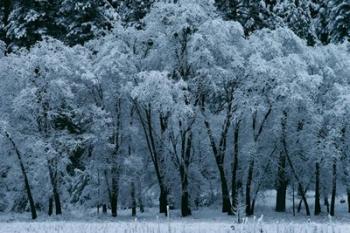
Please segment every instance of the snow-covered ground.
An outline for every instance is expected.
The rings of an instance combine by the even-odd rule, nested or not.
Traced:
[[[130,210],[119,210],[117,218],[113,218],[109,215],[97,214],[95,209],[88,210],[77,210],[69,212],[64,212],[63,216],[55,216],[48,218],[46,213],[40,213],[38,218],[35,222],[31,221],[29,213],[21,214],[0,214],[0,233],[112,233],[209,233],[305,233],[350,233],[350,214],[347,213],[346,204],[340,204],[341,197],[337,199],[337,208],[336,217],[331,218],[324,213],[317,217],[313,216],[307,217],[304,209],[294,217],[292,213],[291,201],[287,200],[287,213],[276,213],[273,209],[275,196],[273,191],[270,192],[266,192],[260,197],[256,210],[256,217],[245,219],[243,224],[237,224],[237,217],[230,216],[220,213],[220,208],[208,208],[193,211],[193,216],[186,218],[181,218],[178,210],[171,210],[169,219],[163,215],[159,216],[156,208],[147,208],[145,213],[139,214],[136,219],[130,216]],[[313,210],[312,199],[312,195],[310,195],[309,203],[311,211]],[[324,206],[321,207],[325,210]]]
[[[0,233],[75,233],[215,233],[226,233],[230,232],[245,233],[350,233],[350,224],[320,223],[267,223],[256,221],[254,221],[242,224],[229,224],[225,222],[202,222],[180,221],[160,222],[154,221],[156,222],[100,222],[96,223],[82,222],[45,222],[29,223],[23,222],[1,223],[0,228]]]
[[[136,218],[130,217],[130,211],[120,211],[118,218],[113,218],[108,215],[97,215],[91,212],[87,217],[83,212],[66,214],[60,217],[54,217],[50,218],[46,217],[44,213],[34,222],[30,220],[30,216],[26,214],[0,215],[0,233],[104,233],[227,233],[231,232],[242,233],[350,233],[350,217],[347,217],[346,213],[340,217],[332,219],[325,215],[308,218],[301,214],[295,217],[287,215],[288,213],[281,215],[276,213],[265,216],[254,217],[246,219],[244,223],[236,224],[236,217],[228,216],[219,212],[218,210],[210,209],[194,211],[193,216],[188,218],[180,218],[178,210],[173,212],[171,217],[157,216],[156,209],[148,209],[147,212],[140,215]]]

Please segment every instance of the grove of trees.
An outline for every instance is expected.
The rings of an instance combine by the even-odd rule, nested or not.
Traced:
[[[119,209],[130,207],[132,216],[149,207],[158,207],[160,213],[167,214],[167,207],[181,209],[181,216],[190,216],[195,209],[217,205],[224,213],[235,215],[243,205],[246,216],[251,216],[259,206],[259,198],[266,190],[276,190],[275,211],[286,212],[287,196],[295,194],[299,211],[302,207],[307,215],[325,213],[336,215],[336,197],[345,195],[350,214],[350,123],[350,48],[348,42],[350,34],[350,3],[346,1],[298,0],[227,0],[127,1],[111,0],[85,1],[65,0],[28,1],[6,0],[0,2],[0,213],[30,211],[34,220],[40,211],[58,215],[76,208],[97,208],[98,212],[107,212],[108,208],[116,218]]]

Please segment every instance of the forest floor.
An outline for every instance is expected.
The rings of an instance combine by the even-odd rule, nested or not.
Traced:
[[[291,200],[287,200],[287,209],[286,213],[276,213],[273,208],[273,194],[267,192],[259,197],[259,201],[256,210],[255,216],[245,219],[243,224],[237,224],[237,216],[230,216],[220,213],[219,208],[205,208],[198,210],[194,210],[192,216],[187,218],[181,218],[179,210],[171,210],[169,219],[162,215],[157,215],[157,208],[149,208],[143,213],[138,213],[137,217],[131,217],[131,210],[119,210],[117,218],[113,218],[109,215],[97,214],[95,209],[91,209],[90,211],[82,210],[71,211],[60,216],[47,217],[46,213],[39,213],[39,217],[35,222],[31,221],[29,213],[18,214],[12,213],[0,214],[0,233],[100,233],[198,233],[226,233],[230,232],[243,233],[350,233],[350,213],[347,213],[347,203],[340,203],[341,197],[337,198],[336,211],[336,217],[330,218],[325,212],[325,206],[322,206],[323,213],[319,216],[306,216],[304,207],[294,217],[292,210]],[[313,211],[312,199],[310,195],[310,211]]]

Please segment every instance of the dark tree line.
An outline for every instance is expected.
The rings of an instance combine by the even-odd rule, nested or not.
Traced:
[[[6,43],[9,50],[24,47],[30,47],[45,36],[49,36],[59,39],[69,45],[83,44],[91,39],[104,34],[104,32],[112,29],[114,20],[122,20],[126,26],[134,26],[140,29],[144,26],[143,18],[149,11],[153,4],[162,0],[89,0],[85,1],[79,0],[47,0],[43,1],[31,0],[2,0],[0,4],[0,39]],[[339,0],[334,1],[320,0],[264,0],[260,1],[252,0],[216,0],[216,5],[219,13],[226,19],[240,22],[243,26],[247,36],[257,30],[265,28],[289,27],[300,37],[308,41],[309,45],[319,43],[340,42],[349,40],[350,22],[350,3]]]

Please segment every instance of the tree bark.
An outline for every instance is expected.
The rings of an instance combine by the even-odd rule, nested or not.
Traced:
[[[160,188],[159,205],[159,211],[160,213],[164,213],[167,217],[167,213],[168,199],[167,201],[168,197],[168,192],[166,188],[165,188],[162,184]]]
[[[224,168],[224,160],[226,149],[226,141],[227,133],[230,123],[228,122],[231,118],[228,113],[228,115],[224,124],[224,129],[221,135],[219,146],[215,143],[215,141],[209,122],[205,120],[205,124],[210,141],[210,142],[213,152],[218,169],[219,170],[221,186],[222,196],[222,212],[224,213],[228,213],[229,215],[233,214],[232,209],[227,181]]]
[[[275,210],[278,212],[285,212],[286,210],[286,201],[287,183],[285,171],[286,169],[286,159],[285,155],[283,151],[281,151],[278,165],[278,170],[277,185],[276,204]]]
[[[254,214],[255,199],[254,198],[254,203],[251,203],[251,197],[253,178],[255,162],[254,154],[250,159],[250,161],[248,167],[248,173],[247,177],[245,201],[246,207],[245,211],[247,216],[250,216]],[[258,126],[257,117],[257,112],[255,111],[252,116],[252,120],[253,140],[256,147],[258,144],[259,139],[263,131],[263,129],[272,111],[272,107],[271,103],[269,99],[267,99],[269,106],[269,107],[266,113],[264,114],[263,119],[260,124],[260,126]]]
[[[56,215],[60,215],[62,214],[62,210],[61,206],[59,193],[57,187],[57,174],[54,174],[52,170],[52,162],[54,161],[48,161],[48,163],[49,175],[52,187],[54,201],[55,203],[55,207]]]
[[[336,190],[337,173],[337,160],[336,157],[333,161],[332,170],[332,193],[331,200],[330,211],[330,215],[333,216],[335,215],[335,206]]]
[[[50,217],[53,213],[53,199],[50,195],[49,199],[49,203],[48,214]]]
[[[321,212],[320,195],[320,165],[317,161],[316,163],[316,168],[315,175],[316,179],[315,184],[315,206],[314,215],[319,215]]]
[[[291,160],[290,159],[288,155],[288,153],[286,153],[286,157],[289,164],[293,173],[298,184],[298,190],[300,190],[300,194],[302,198],[303,203],[304,201],[307,216],[310,216],[310,211],[306,196],[306,190],[303,189],[302,183],[301,183],[299,178],[293,165]]]
[[[136,206],[137,208],[136,203],[135,188],[135,184],[133,181],[131,184],[131,201],[132,215],[133,217],[136,216],[137,213]]]
[[[240,121],[238,121],[234,129],[234,146],[233,153],[232,172],[232,188],[231,192],[232,202],[232,209],[233,213],[235,213],[237,208],[238,203],[238,199],[237,178],[238,165],[239,147],[239,137]]]
[[[118,195],[118,182],[116,177],[112,174],[111,189],[111,199],[110,201],[111,205],[111,209],[112,217],[117,217],[117,213]]]
[[[189,206],[189,200],[188,181],[188,175],[184,165],[181,165],[180,167],[181,179],[181,186],[182,190],[181,199],[181,211],[182,217],[190,216],[191,214],[191,210]]]
[[[350,189],[347,189],[347,197],[348,209],[349,214],[350,212]]]
[[[165,182],[161,161],[161,151],[159,151],[157,144],[155,140],[155,135],[152,122],[152,109],[150,104],[146,107],[142,107],[134,100],[135,107],[143,129],[145,136],[148,150],[154,166],[160,191],[159,202],[159,212],[167,215],[168,195],[168,191]],[[161,133],[160,139],[167,127],[166,118],[162,120],[162,116],[160,116],[161,128]]]
[[[58,215],[62,214],[62,212],[60,200],[59,194],[57,190],[55,190],[54,193],[54,197],[55,205],[56,215]]]
[[[330,212],[329,205],[328,197],[326,196],[324,199],[324,205],[326,206],[327,212],[328,214]]]
[[[251,187],[253,179],[254,165],[255,162],[253,158],[252,159],[249,163],[248,172],[247,182],[246,185],[245,202],[246,206],[245,211],[246,215],[249,216],[253,215],[251,201],[251,191],[252,187]]]
[[[218,164],[219,169],[221,185],[222,195],[222,212],[230,214],[233,214],[232,209],[230,198],[229,190],[228,188],[227,181],[224,169],[223,164],[219,165]]]
[[[293,212],[293,216],[297,215],[295,213],[295,187],[293,182],[292,193],[292,200]]]
[[[35,206],[35,203],[32,194],[29,182],[25,168],[23,162],[21,154],[17,146],[11,137],[8,133],[9,132],[5,132],[5,135],[11,143],[14,149],[17,156],[18,160],[20,164],[21,171],[24,179],[25,188],[27,193],[28,200],[30,205],[31,215],[33,220],[37,218],[37,214]]]
[[[138,200],[139,204],[139,211],[142,213],[144,213],[145,209],[144,211],[144,207],[143,202],[141,197],[140,196]]]
[[[286,111],[284,111],[283,114],[284,116],[282,120],[282,144],[286,158],[288,162],[292,172],[298,184],[298,190],[300,190],[302,192],[300,193],[305,206],[307,216],[310,216],[310,210],[307,201],[306,194],[306,190],[304,190],[301,182],[298,175],[296,170],[289,155],[287,146],[286,137],[286,130],[287,118],[288,116]]]
[[[144,213],[144,207],[143,203],[142,194],[141,182],[142,181],[138,180],[138,199],[139,211],[142,213]]]
[[[180,169],[181,185],[182,189],[181,202],[181,212],[183,217],[189,216],[193,213],[191,213],[189,195],[188,184],[188,171],[190,163],[191,152],[192,146],[192,133],[190,129],[189,129],[182,133],[181,148],[182,146],[181,153]]]

